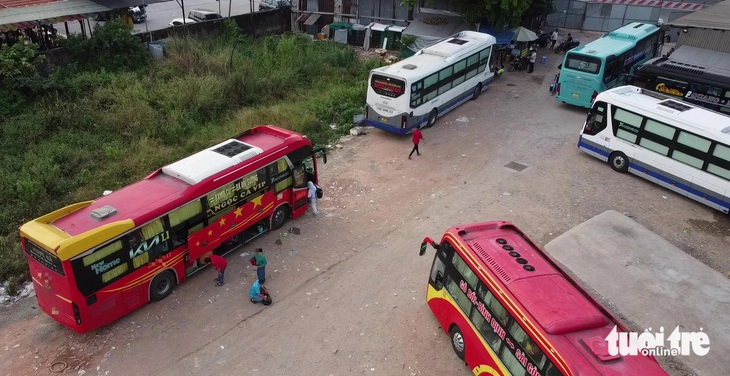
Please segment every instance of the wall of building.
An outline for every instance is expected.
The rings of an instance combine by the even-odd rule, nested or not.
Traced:
[[[678,34],[678,38],[676,47],[683,45],[687,45],[721,52],[730,53],[730,30],[718,30],[695,28],[688,28],[684,29],[674,28],[676,31],[674,36]]]

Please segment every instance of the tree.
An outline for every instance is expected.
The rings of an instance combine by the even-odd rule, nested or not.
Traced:
[[[68,38],[62,46],[69,52],[71,60],[81,68],[89,70],[97,70],[104,69],[111,72],[125,71],[133,71],[145,66],[149,63],[150,57],[141,40],[131,34],[132,28],[119,20],[110,20],[105,25],[96,27],[91,38],[87,39],[81,36],[75,35]]]
[[[462,14],[467,22],[483,22],[498,27],[509,27],[519,25],[523,18],[523,16],[533,4],[533,0],[452,0],[453,7],[458,13]],[[416,0],[402,0],[401,5],[412,8],[422,3],[422,1]],[[541,2],[546,1],[551,3],[553,0],[535,0],[535,2]]]

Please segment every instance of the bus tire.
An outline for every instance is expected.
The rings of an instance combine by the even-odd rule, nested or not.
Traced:
[[[176,284],[176,279],[174,273],[169,270],[165,270],[154,277],[150,285],[150,300],[155,301],[160,301],[170,295]]]
[[[285,205],[280,205],[274,212],[271,217],[271,230],[276,230],[282,227],[287,221],[289,217],[289,208]]]
[[[459,358],[463,360],[465,357],[465,344],[463,336],[457,325],[453,325],[450,331],[450,335],[452,347],[454,351]]]
[[[470,99],[475,100],[479,97],[479,96],[482,90],[482,86],[481,83],[478,83],[474,89],[472,98]]]
[[[612,169],[618,172],[623,173],[627,172],[629,167],[629,162],[628,158],[623,152],[618,151],[613,153],[609,157],[609,163]]]
[[[438,115],[438,111],[435,107],[430,113],[427,121],[426,128],[429,128],[435,125]]]

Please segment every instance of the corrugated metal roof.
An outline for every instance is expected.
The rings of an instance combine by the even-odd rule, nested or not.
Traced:
[[[39,22],[47,24],[51,24],[90,17],[94,14],[137,5],[164,2],[170,0],[99,0],[95,1],[87,0],[64,0],[60,1],[46,0],[0,0],[0,31],[14,30],[36,26]]]
[[[730,1],[723,1],[711,6],[694,12],[669,22],[668,25],[676,27],[690,27],[714,29],[725,30],[730,30]]]

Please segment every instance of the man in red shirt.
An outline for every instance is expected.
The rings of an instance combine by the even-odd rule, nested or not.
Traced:
[[[205,259],[205,262],[210,263],[218,272],[218,276],[215,280],[217,281],[216,286],[220,286],[224,285],[224,273],[227,266],[227,262],[225,258],[218,255],[211,255],[210,257]]]
[[[412,141],[414,145],[413,148],[408,157],[408,159],[411,159],[411,157],[414,151],[420,156],[420,153],[418,147],[420,140],[424,139],[422,134],[420,130],[418,129],[421,127],[417,127],[413,132]]]

